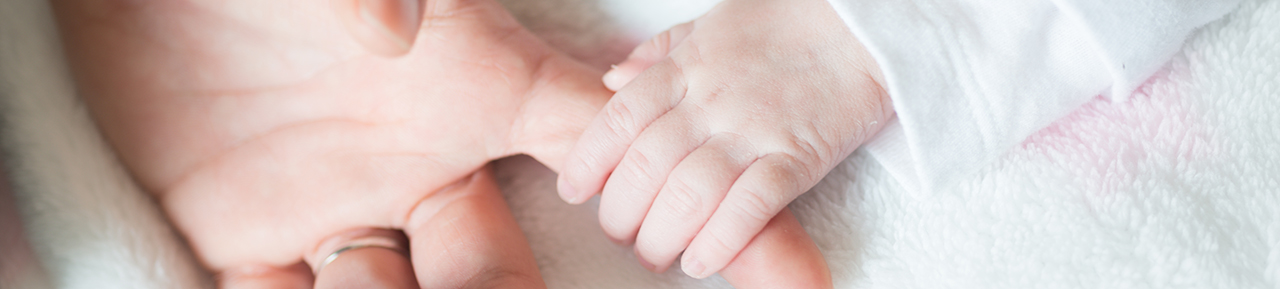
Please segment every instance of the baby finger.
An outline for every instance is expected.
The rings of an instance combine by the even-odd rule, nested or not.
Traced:
[[[643,258],[655,267],[649,269],[659,272],[665,271],[686,248],[722,201],[732,185],[754,160],[754,155],[741,145],[734,145],[744,141],[735,135],[721,134],[713,137],[678,164],[672,171],[645,217],[636,240],[636,250],[638,258]]]
[[[600,223],[606,234],[615,241],[621,243],[630,243],[634,240],[654,201],[675,167],[701,144],[706,138],[702,128],[692,125],[685,114],[680,113],[683,108],[679,108],[660,118],[647,128],[628,150],[622,161],[618,165],[608,179],[602,193],[600,203]]]
[[[584,131],[566,159],[557,183],[558,190],[562,198],[569,203],[580,204],[599,192],[604,187],[606,180],[625,155],[631,145],[646,127],[673,108],[683,99],[686,88],[684,77],[671,61],[664,61],[653,66],[635,80],[641,85],[633,85],[615,95]]]
[[[687,249],[682,260],[682,269],[690,276],[697,278],[704,278],[724,268],[761,230],[764,226],[796,197],[810,186],[809,182],[801,181],[811,177],[803,169],[803,163],[788,154],[776,153],[767,155],[753,163],[739,178],[715,212]]]

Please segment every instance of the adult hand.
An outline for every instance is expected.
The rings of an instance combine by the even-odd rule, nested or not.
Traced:
[[[329,236],[360,228],[411,228],[410,217],[443,187],[465,177],[492,159],[524,152],[546,161],[569,147],[583,126],[610,95],[598,81],[600,74],[551,49],[519,25],[501,6],[492,1],[443,0],[426,2],[411,50],[391,59],[385,51],[372,52],[354,38],[363,23],[349,23],[354,15],[371,15],[359,5],[335,5],[320,1],[87,1],[53,2],[79,86],[103,133],[142,186],[154,195],[206,266],[216,272],[238,271],[267,272],[299,267],[299,261]]]

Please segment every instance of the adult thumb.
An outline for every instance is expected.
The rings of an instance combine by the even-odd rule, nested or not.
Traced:
[[[407,53],[414,42],[422,21],[423,0],[332,0],[335,9],[338,14],[340,20],[354,39],[371,52],[388,57],[396,57]]]

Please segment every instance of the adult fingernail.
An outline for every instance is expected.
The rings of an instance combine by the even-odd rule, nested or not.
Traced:
[[[702,279],[707,277],[705,272],[706,270],[705,266],[699,261],[695,259],[691,259],[687,262],[682,264],[682,268],[685,273],[690,276],[697,279]]]
[[[580,198],[576,191],[567,181],[562,175],[557,181],[557,188],[560,195],[562,199],[568,203],[573,204],[578,204],[580,200],[578,199]]]

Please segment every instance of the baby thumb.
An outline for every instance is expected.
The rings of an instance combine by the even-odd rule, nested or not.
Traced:
[[[351,36],[369,51],[383,56],[394,57],[407,53],[412,45],[421,25],[422,17],[422,0],[333,0],[334,6],[341,20]]]

